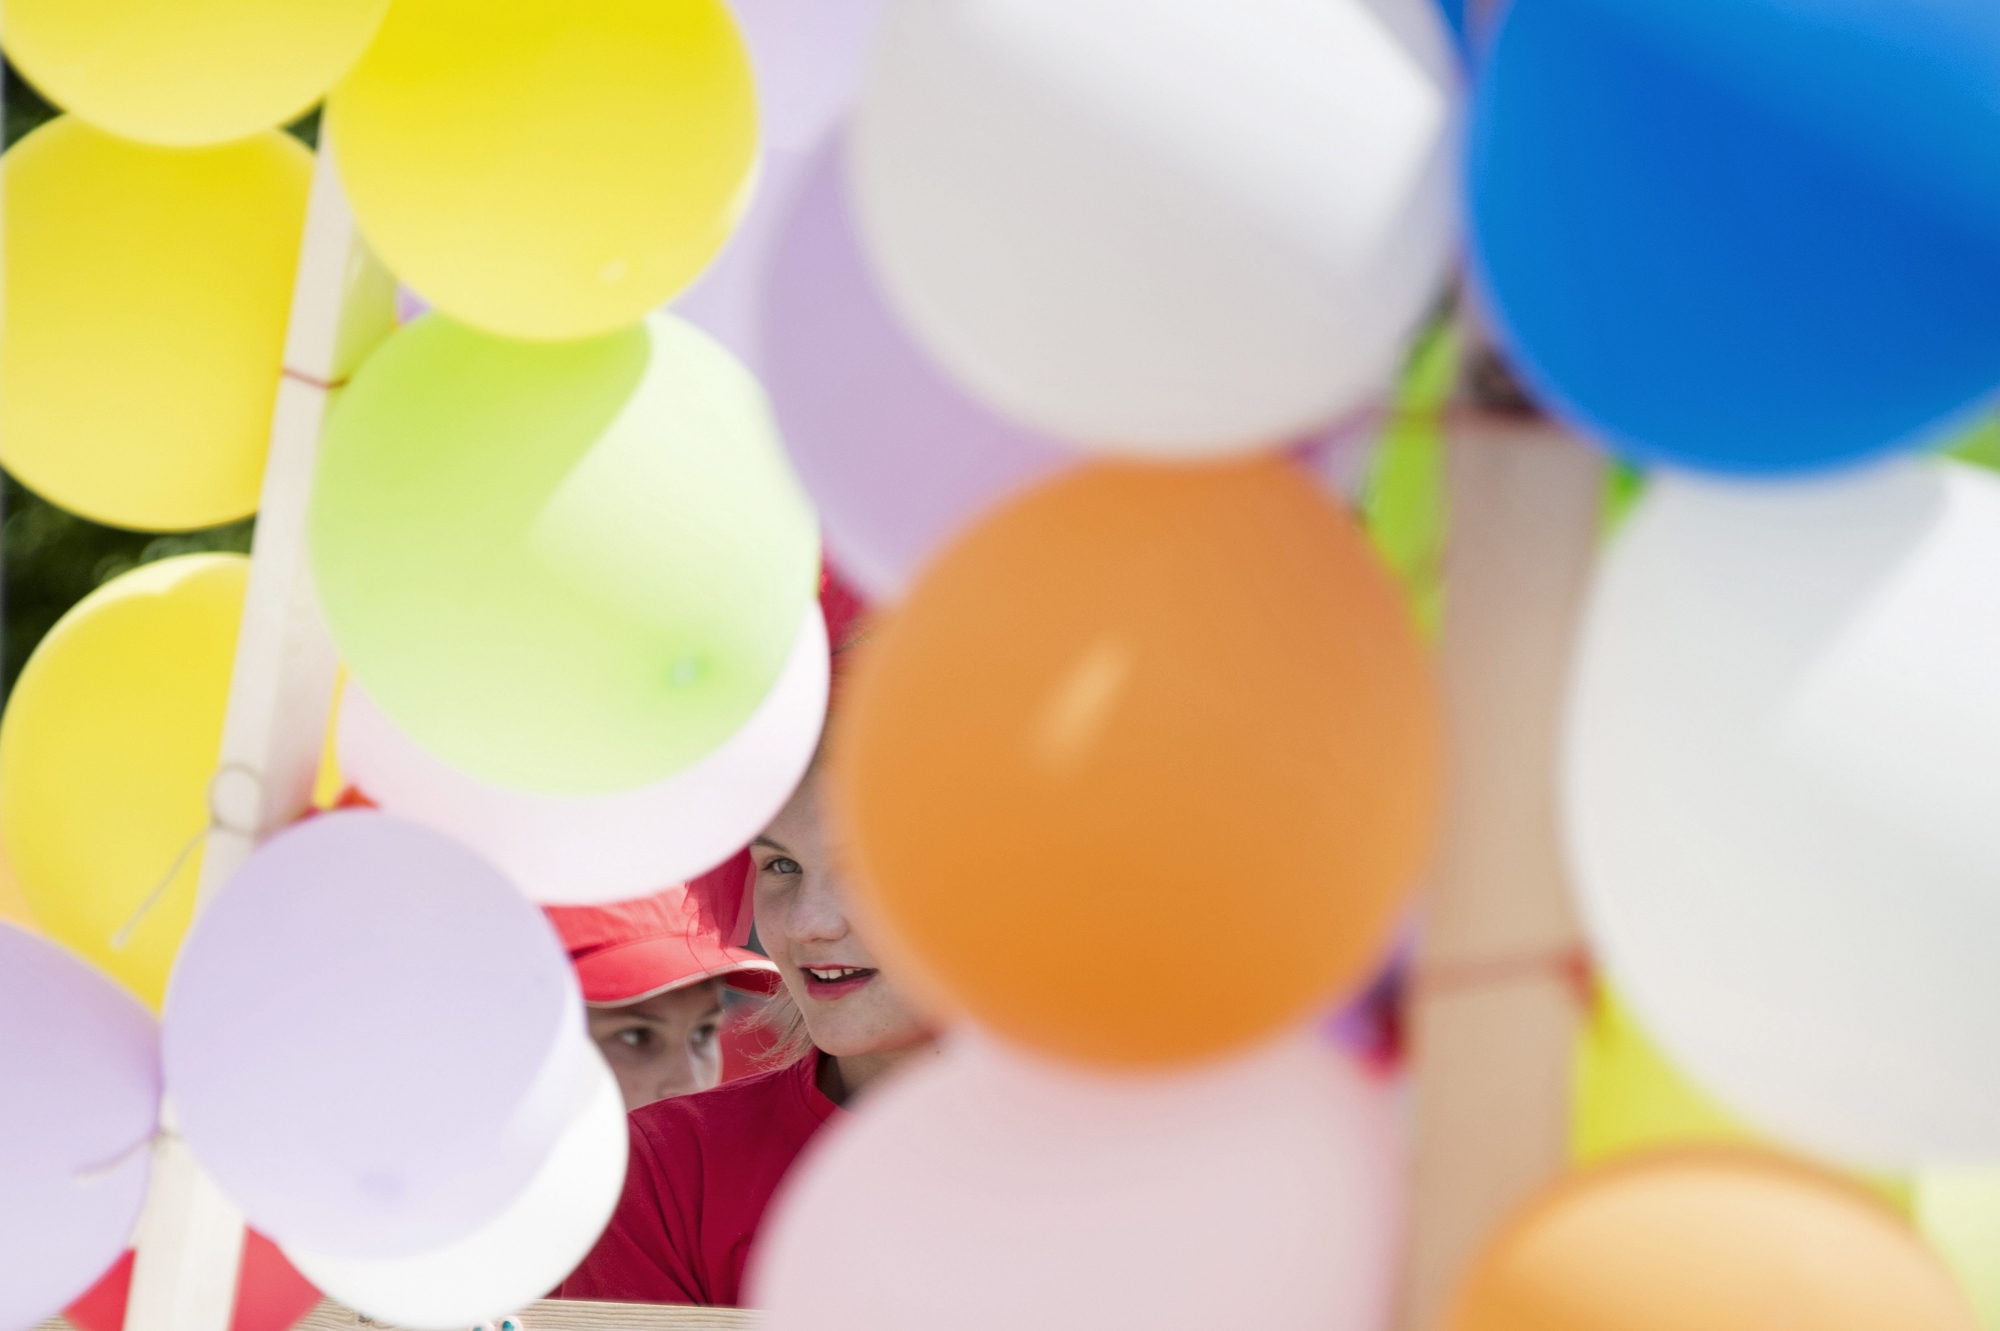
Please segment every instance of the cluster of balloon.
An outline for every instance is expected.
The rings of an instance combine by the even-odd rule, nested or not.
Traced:
[[[1899,1216],[1852,1184],[1778,1157],[1738,1150],[1712,1149],[1659,1154],[1577,1175],[1532,1202],[1493,1237],[1462,1289],[1444,1328],[1455,1331],[1743,1331],[1792,1324],[1842,1331],[1973,1331],[1979,1320],[1949,1271]]]
[[[275,127],[309,109],[360,54],[387,10],[388,0],[287,4],[279,15],[257,0],[221,0],[191,10],[139,0],[28,0],[9,7],[3,42],[11,62],[68,113],[34,131],[5,156],[5,338],[0,354],[0,464],[54,503],[102,523],[148,530],[194,529],[243,518],[256,508],[311,173],[309,152]],[[357,318],[386,325],[392,286],[378,270],[353,286]]]
[[[1944,0],[1919,6],[1842,4],[1804,9],[1785,0],[1523,0],[1502,21],[1483,63],[1470,147],[1471,261],[1491,314],[1538,395],[1611,446],[1641,460],[1738,473],[1786,472],[1838,463],[1924,441],[1990,396],[2000,374],[2000,107],[1989,94],[2000,74],[2000,19],[1984,0]]]
[[[617,1086],[583,1030],[580,993],[559,940],[541,913],[484,860],[444,835],[376,812],[346,811],[324,815],[266,841],[201,916],[183,948],[163,1014],[163,1072],[184,1139],[251,1224],[272,1237],[307,1279],[352,1307],[393,1307],[406,1326],[444,1328],[462,1320],[468,1297],[493,1310],[517,1307],[547,1292],[583,1255],[609,1216],[623,1182],[626,1140]]]
[[[2000,665],[2000,599],[1990,574],[2000,543],[2000,479],[1947,460],[1912,460],[1780,488],[1746,488],[1671,476],[1655,478],[1608,553],[1586,612],[1571,704],[1564,806],[1577,885],[1594,940],[1633,1008],[1681,1065],[1752,1122],[1832,1157],[1883,1167],[1985,1155],[2000,1145],[2000,1070],[1977,1014],[2000,994],[1977,939],[2000,922],[1984,889],[2000,861],[1990,810],[2000,788],[1991,737],[2000,727],[1988,682]]]
[[[1439,724],[1426,659],[1405,600],[1330,487],[1279,452],[1379,395],[1444,277],[1452,242],[1455,55],[1429,3],[1239,4],[1121,0],[886,0],[850,122],[803,165],[765,255],[755,360],[835,556],[894,611],[863,645],[833,725],[830,769],[874,946],[933,1008],[964,1020],[941,1058],[889,1087],[801,1168],[762,1240],[752,1281],[775,1326],[1096,1325],[1371,1325],[1386,1317],[1396,1221],[1395,1146],[1380,1088],[1313,1031],[1316,1016],[1379,972],[1426,854],[1439,796]]]

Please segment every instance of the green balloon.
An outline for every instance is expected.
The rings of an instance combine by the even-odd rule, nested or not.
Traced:
[[[367,361],[335,406],[326,429],[312,503],[310,546],[320,597],[341,654],[374,701],[415,740],[461,770],[497,785],[547,793],[594,794],[652,783],[699,760],[740,726],[774,684],[816,587],[819,549],[815,516],[786,459],[762,391],[750,373],[704,333],[666,314],[611,335],[563,343],[504,340],[430,314],[398,332]]]

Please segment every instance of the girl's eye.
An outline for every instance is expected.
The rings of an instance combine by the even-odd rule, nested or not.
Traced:
[[[711,1023],[697,1028],[692,1037],[694,1045],[698,1048],[705,1047],[716,1039],[719,1030],[715,1024]]]
[[[650,1043],[651,1033],[649,1029],[641,1027],[619,1030],[614,1038],[629,1048],[638,1049],[646,1047]]]
[[[765,872],[788,876],[798,875],[803,871],[795,860],[783,856],[772,859],[765,866]]]

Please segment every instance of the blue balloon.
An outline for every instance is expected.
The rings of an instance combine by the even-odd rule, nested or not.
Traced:
[[[1992,0],[1516,0],[1488,50],[1468,153],[1474,279],[1517,368],[1544,402],[1615,450],[1642,461],[1745,474],[1807,471],[1932,442],[1987,402],[2000,386],[2000,4]]]
[[[1466,23],[1466,0],[1438,0],[1439,7],[1447,24],[1463,50],[1467,42]]]

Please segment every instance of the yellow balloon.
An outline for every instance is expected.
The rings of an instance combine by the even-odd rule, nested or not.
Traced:
[[[4,44],[11,61],[50,99],[84,119],[129,139],[170,146],[200,146],[239,138],[288,122],[308,110],[363,52],[387,11],[389,0],[6,0]]]
[[[121,947],[112,941],[208,822],[207,791],[217,760],[249,563],[243,556],[199,553],[142,565],[92,593],[62,618],[28,659],[0,723],[0,829],[8,859],[41,929],[104,970],[157,1010],[174,955],[192,916],[202,849],[197,844]]]
[[[329,98],[327,121],[341,173],[362,229],[389,267],[441,309],[467,324],[502,335],[539,339],[579,338],[628,326],[687,286],[718,251],[748,203],[756,154],[756,95],[745,46],[723,0],[396,0],[374,46]]]
[[[32,132],[0,160],[5,192],[5,337],[0,339],[0,464],[51,502],[98,522],[143,530],[192,529],[241,519],[256,508],[309,189],[312,157],[297,141],[274,129],[216,149],[164,149],[126,142],[66,115]]]
[[[9,866],[5,861],[4,854],[0,854],[0,921],[36,932],[40,932],[25,897]]]

